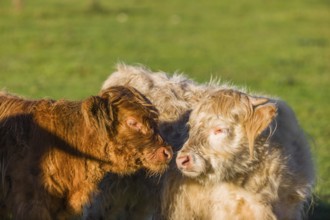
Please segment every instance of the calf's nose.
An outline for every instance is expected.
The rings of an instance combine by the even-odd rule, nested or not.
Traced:
[[[181,169],[185,169],[183,170],[189,169],[192,165],[192,159],[191,155],[187,154],[185,155],[179,155],[176,159],[176,163],[178,168]]]
[[[171,149],[172,148],[166,147],[161,147],[157,149],[156,153],[158,158],[160,158],[160,159],[165,161],[168,162],[172,159],[173,153]]]

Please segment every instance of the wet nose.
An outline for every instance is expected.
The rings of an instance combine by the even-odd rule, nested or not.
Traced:
[[[192,165],[192,159],[191,155],[187,154],[185,155],[179,155],[176,159],[176,163],[179,169],[189,169]]]
[[[173,153],[171,148],[167,147],[161,147],[157,149],[157,153],[156,153],[158,156],[158,158],[162,158],[160,159],[167,161],[165,162],[169,162],[172,159]]]

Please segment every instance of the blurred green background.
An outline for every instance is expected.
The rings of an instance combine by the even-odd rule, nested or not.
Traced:
[[[130,64],[142,64],[156,71],[161,70],[171,73],[176,71],[181,72],[200,82],[206,82],[213,76],[240,86],[247,87],[249,91],[263,93],[282,98],[294,109],[302,126],[309,135],[318,175],[314,213],[310,219],[325,219],[330,216],[330,124],[330,0],[225,0],[213,1],[169,0],[165,1],[149,0],[124,0],[116,1],[40,0],[22,1],[21,7],[15,6],[11,0],[0,0],[0,88],[31,98],[49,97],[54,98],[80,99],[98,92],[102,83],[113,70],[117,62],[121,61]]]

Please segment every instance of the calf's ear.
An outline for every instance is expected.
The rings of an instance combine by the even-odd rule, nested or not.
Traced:
[[[277,109],[275,104],[273,103],[267,103],[267,99],[262,98],[259,100],[255,98],[254,97],[252,101],[251,99],[251,103],[253,107],[253,111],[251,116],[247,121],[245,125],[245,128],[249,144],[249,147],[250,157],[253,158],[254,143],[256,138],[267,128],[272,121],[276,114]]]
[[[248,97],[250,102],[253,106],[259,106],[259,105],[267,103],[269,100],[266,98],[258,98],[250,96]]]
[[[114,110],[111,104],[112,103],[109,103],[107,98],[105,98],[97,96],[92,96],[84,101],[82,105],[82,109],[84,116],[86,122],[91,126],[95,126],[97,125],[98,127],[102,126],[109,127],[114,119]]]

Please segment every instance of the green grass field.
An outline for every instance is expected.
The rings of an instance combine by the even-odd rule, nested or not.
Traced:
[[[102,83],[113,70],[116,63],[120,61],[130,64],[143,64],[154,70],[161,70],[171,73],[177,71],[182,72],[200,82],[206,82],[213,76],[247,88],[251,91],[277,96],[288,102],[296,112],[299,121],[310,137],[318,176],[315,192],[318,197],[313,219],[323,219],[330,214],[330,96],[330,2],[326,0],[301,0],[279,1],[274,0],[208,1],[171,0],[167,1],[141,0],[100,1],[101,7],[90,8],[88,1],[69,0],[27,1],[20,12],[13,9],[11,2],[2,0],[0,4],[0,88],[31,98],[41,97],[79,99],[97,93]]]

